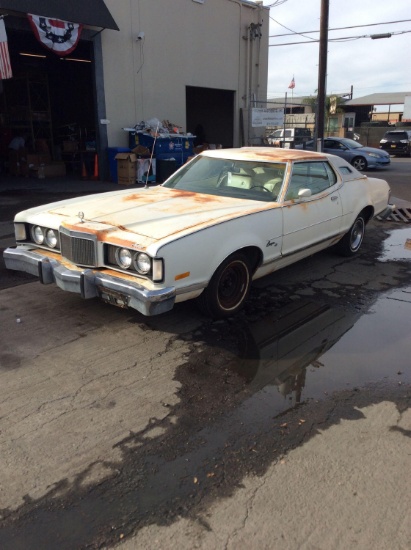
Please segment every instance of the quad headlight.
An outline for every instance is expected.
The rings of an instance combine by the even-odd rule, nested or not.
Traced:
[[[141,252],[126,248],[118,247],[111,245],[107,245],[105,256],[107,264],[117,268],[147,277],[156,282],[162,281],[164,276],[163,269],[163,259],[151,258],[146,252]]]
[[[52,229],[48,229],[46,232],[45,237],[46,244],[51,248],[56,248],[56,247],[58,243],[58,237],[57,232]]]
[[[32,241],[36,244],[40,246],[45,246],[52,249],[59,248],[59,240],[58,231],[53,229],[48,228],[36,225],[32,225],[34,226],[30,226],[30,236]]]
[[[151,268],[151,260],[149,256],[144,253],[140,253],[135,256],[134,260],[134,264],[137,271],[141,274],[146,274],[150,272]]]
[[[31,234],[33,241],[37,244],[41,245],[44,243],[45,235],[43,228],[39,226],[33,226],[31,229]]]
[[[130,251],[130,250],[124,248],[120,248],[116,250],[116,255],[115,253],[117,263],[121,268],[125,269],[129,269],[132,264],[132,255]]]

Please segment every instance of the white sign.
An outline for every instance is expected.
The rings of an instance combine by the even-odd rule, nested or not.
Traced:
[[[256,108],[252,108],[252,127],[278,126],[282,126],[284,123],[284,113],[283,109],[272,109]]]

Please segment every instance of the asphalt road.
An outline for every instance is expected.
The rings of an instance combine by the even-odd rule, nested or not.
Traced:
[[[87,301],[30,279],[6,278],[0,268],[0,342],[0,549],[5,550],[101,548],[142,549],[320,549],[403,550],[411,548],[411,477],[411,384],[409,322],[411,310],[409,223],[371,222],[360,256],[346,259],[325,251],[255,283],[244,311],[234,319],[213,322],[201,316],[190,303],[181,304],[165,315],[147,319],[137,313],[114,308],[95,300]],[[1,192],[0,221],[3,230],[0,247],[10,242],[9,224],[14,211],[37,200],[47,202],[68,192],[59,188],[34,192]],[[395,196],[408,199],[411,164],[408,159],[394,159],[391,168],[377,173],[389,181]]]
[[[411,159],[404,157],[392,157],[390,166],[387,168],[375,170],[371,170],[364,172],[371,177],[378,177],[388,181],[392,190],[392,195],[406,201],[411,202]]]

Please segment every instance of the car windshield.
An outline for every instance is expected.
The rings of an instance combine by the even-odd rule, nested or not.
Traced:
[[[339,141],[348,147],[351,149],[356,149],[364,147],[358,142],[354,140],[346,138],[344,138]]]
[[[242,161],[219,158],[213,158],[199,155],[195,159],[169,178],[163,185],[165,187],[206,194],[242,199],[268,202],[276,200],[282,186],[286,169],[286,163],[267,163],[248,161]]]

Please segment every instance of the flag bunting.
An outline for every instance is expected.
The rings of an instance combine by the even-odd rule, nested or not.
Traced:
[[[59,56],[65,56],[71,53],[76,47],[79,40],[83,25],[31,14],[27,14],[32,29],[38,41]]]

